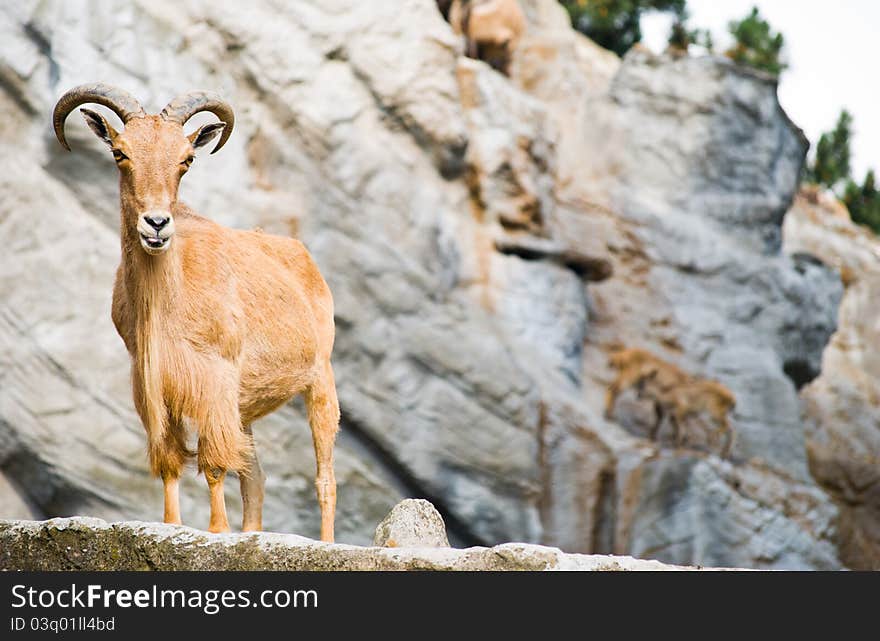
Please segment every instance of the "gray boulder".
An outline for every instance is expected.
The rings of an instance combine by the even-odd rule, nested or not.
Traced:
[[[449,543],[446,533],[446,529],[441,515],[430,502],[422,499],[406,499],[396,505],[377,527],[373,541],[373,545],[384,547],[448,547]]]

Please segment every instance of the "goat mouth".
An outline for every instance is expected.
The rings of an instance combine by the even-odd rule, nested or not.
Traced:
[[[157,236],[148,236],[140,233],[141,244],[148,253],[158,253],[167,249],[170,243],[170,237],[164,238]]]

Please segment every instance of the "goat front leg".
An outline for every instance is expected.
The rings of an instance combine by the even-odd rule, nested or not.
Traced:
[[[615,379],[607,388],[605,397],[604,414],[605,418],[611,419],[617,397],[619,395],[621,387],[619,379]]]
[[[246,469],[239,473],[241,493],[243,506],[243,521],[242,528],[243,532],[262,530],[262,510],[264,498],[265,482],[265,476],[259,462],[254,448],[250,453],[248,464]],[[244,427],[245,433],[252,438],[251,425]]]
[[[171,524],[182,525],[180,510],[179,493],[179,477],[168,475],[163,477],[164,489],[164,523]]]
[[[186,459],[191,455],[186,444],[186,428],[182,421],[169,416],[167,427],[168,431],[161,449],[162,453],[160,457],[163,462],[162,469],[162,476],[164,487],[164,522],[178,525],[182,524],[180,508],[179,491],[179,479]]]
[[[723,417],[721,421],[721,428],[718,434],[719,445],[724,438],[724,442],[720,449],[720,457],[723,459],[729,459],[733,443],[733,439],[734,435],[728,420],[727,417]]]
[[[682,448],[685,444],[686,438],[684,421],[686,416],[682,415],[677,412],[673,412],[670,416],[674,431],[674,443],[677,448]]]
[[[224,491],[224,481],[226,474],[226,470],[218,467],[204,469],[210,492],[210,518],[208,531],[215,533],[229,532],[230,530],[226,511]]]
[[[316,483],[317,496],[321,513],[321,541],[334,542],[334,525],[336,501],[336,484],[333,466],[333,450],[340,417],[337,397],[332,369],[328,361],[323,378],[310,387],[305,396],[313,439],[317,466]]]
[[[228,469],[240,472],[247,469],[247,463],[252,453],[251,436],[244,431],[239,413],[238,404],[236,373],[230,370],[224,371],[218,367],[218,372],[215,377],[215,393],[206,395],[214,400],[196,421],[199,426],[198,462],[199,470],[204,472],[210,491],[210,517],[209,532],[229,532],[229,526],[225,506],[224,489],[224,480]],[[223,373],[228,374],[224,381]]]
[[[148,451],[152,473],[161,478],[164,486],[164,523],[178,525],[182,524],[179,497],[179,479],[187,458],[191,455],[186,445],[186,430],[184,424],[170,415],[167,411],[163,414],[148,411],[148,404],[144,396],[142,378],[137,368],[132,367],[133,398],[135,407],[147,433],[149,447]]]

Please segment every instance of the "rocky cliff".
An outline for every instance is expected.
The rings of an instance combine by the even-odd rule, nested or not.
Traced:
[[[880,241],[867,229],[853,224],[845,208],[832,198],[813,189],[804,189],[784,219],[785,252],[821,261],[839,273],[846,289],[838,311],[838,327],[823,354],[822,375],[802,390],[808,460],[813,477],[830,495],[839,509],[838,538],[841,560],[851,568],[880,569],[880,402],[880,364],[876,349],[880,336],[876,321],[880,307]]]
[[[55,99],[73,85],[98,79],[124,87],[154,111],[179,92],[200,87],[221,92],[236,108],[236,131],[220,155],[200,157],[180,188],[183,200],[223,224],[299,236],[313,252],[335,295],[337,314],[335,364],[343,416],[336,463],[339,486],[338,541],[366,545],[376,522],[403,496],[428,497],[441,509],[454,544],[545,543],[572,552],[627,554],[681,564],[822,569],[877,564],[876,545],[849,534],[863,522],[817,467],[816,445],[838,435],[876,457],[876,424],[865,414],[858,436],[808,410],[815,394],[829,413],[852,407],[824,373],[844,287],[835,267],[800,251],[782,251],[782,220],[793,199],[808,142],[779,106],[774,79],[715,58],[669,58],[634,50],[622,61],[574,32],[555,0],[523,0],[530,24],[508,78],[463,55],[463,46],[429,0],[369,4],[350,0],[250,3],[246,14],[234,2],[186,2],[110,2],[97,13],[68,2],[23,3],[0,11],[0,222],[7,245],[0,262],[0,516],[35,518],[83,513],[111,520],[158,518],[162,488],[147,473],[143,432],[131,406],[127,355],[109,320],[110,293],[118,255],[117,187],[112,158],[75,116],[67,126],[74,154],[61,151],[48,124]],[[695,375],[719,379],[736,394],[734,453],[726,461],[699,435],[677,450],[664,430],[656,443],[647,438],[650,408],[631,391],[622,395],[610,419],[603,416],[603,392],[612,378],[606,352],[617,345],[645,347]],[[317,536],[311,443],[300,401],[255,425],[257,447],[269,478],[264,523],[269,530]],[[184,522],[202,528],[207,522],[206,490],[193,473],[183,486]],[[847,376],[871,375],[851,360]],[[229,483],[232,518],[240,504]]]

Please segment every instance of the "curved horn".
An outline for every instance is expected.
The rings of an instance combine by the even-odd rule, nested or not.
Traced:
[[[211,112],[226,124],[219,141],[211,153],[215,153],[225,144],[232,132],[234,124],[234,114],[231,106],[215,93],[199,91],[195,91],[178,96],[165,107],[160,114],[164,119],[184,124],[195,114],[204,111]]]
[[[91,83],[78,86],[68,91],[58,100],[53,113],[53,125],[56,136],[64,148],[70,151],[64,132],[64,122],[71,111],[81,104],[92,103],[99,104],[109,108],[115,112],[124,123],[135,117],[142,117],[146,114],[138,101],[127,92],[107,84],[99,83]]]

